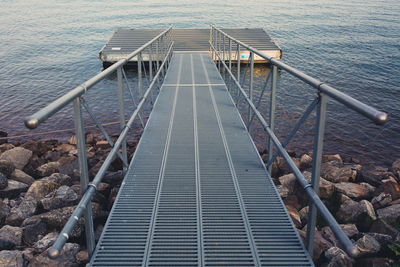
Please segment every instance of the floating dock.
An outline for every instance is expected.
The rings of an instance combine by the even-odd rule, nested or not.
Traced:
[[[143,45],[162,32],[164,29],[117,29],[99,52],[100,59],[107,65],[114,63],[128,55]],[[273,39],[264,29],[258,28],[243,28],[241,29],[222,29],[228,34],[269,56],[279,59],[282,57],[282,51],[278,44]],[[179,52],[210,52],[210,47],[209,43],[210,39],[210,29],[173,29],[172,34],[174,45],[174,51]],[[249,57],[249,51],[243,49],[240,54],[240,59],[245,62]],[[231,59],[235,62],[237,60],[236,47],[232,47]],[[267,62],[256,54],[254,59],[256,63],[265,63]],[[144,53],[142,56],[144,61],[148,61],[148,54]],[[138,57],[135,57],[130,60],[136,62]],[[226,55],[226,60],[229,60],[228,51]]]

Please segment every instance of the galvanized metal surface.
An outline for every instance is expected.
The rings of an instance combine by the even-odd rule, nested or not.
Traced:
[[[99,52],[101,60],[105,62],[114,62],[127,55],[138,48],[161,32],[161,29],[117,29]],[[270,35],[260,28],[244,29],[225,29],[224,31],[245,43],[278,59],[281,58],[281,49],[275,42]],[[209,51],[209,47],[210,33],[209,29],[173,29],[172,34],[174,45],[174,51],[199,52],[205,52]],[[245,48],[242,52],[242,60],[247,60],[249,53]],[[147,53],[143,53],[143,59],[146,61],[150,59]],[[254,60],[258,61],[263,59],[256,56]],[[137,57],[133,57],[131,61],[137,61]],[[232,59],[236,60],[232,55]],[[227,54],[227,60],[229,59]]]
[[[162,88],[121,188],[89,266],[299,266],[309,266],[313,265],[297,233],[246,129],[221,77],[209,55],[200,53],[176,53],[173,57]]]

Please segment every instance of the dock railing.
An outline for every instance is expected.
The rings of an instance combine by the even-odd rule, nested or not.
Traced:
[[[245,44],[210,24],[210,53],[221,73],[228,73],[229,85],[233,82],[237,89],[236,100],[237,105],[242,97],[248,104],[248,117],[247,126],[249,131],[254,117],[258,119],[268,136],[268,160],[266,166],[271,174],[273,162],[279,154],[283,157],[294,174],[298,182],[306,192],[309,197],[309,209],[307,223],[306,247],[311,257],[313,256],[314,236],[317,210],[318,210],[345,250],[350,256],[357,257],[359,252],[341,228],[330,212],[318,196],[319,188],[324,132],[326,119],[327,97],[332,98],[373,121],[378,125],[383,125],[387,120],[387,114],[367,105],[308,75],[272,57],[267,56],[256,49]],[[316,89],[316,97],[305,111],[285,140],[281,143],[274,133],[276,96],[276,88],[278,68],[285,71]],[[285,148],[302,124],[316,107],[316,117],[314,141],[311,184],[306,180],[289,155]],[[271,69],[256,104],[254,102],[253,92],[254,58],[256,54],[271,64]],[[270,82],[270,93],[269,124],[258,110],[262,97]],[[249,51],[249,56],[246,60],[247,66],[242,78],[240,69],[241,61],[241,53],[244,49]],[[250,69],[248,93],[243,89],[249,65]],[[236,59],[237,72],[235,77],[232,71],[232,59]],[[274,155],[274,145],[277,151]]]
[[[74,118],[75,132],[77,143],[82,198],[65,225],[54,244],[48,251],[48,255],[52,258],[56,258],[69,238],[72,231],[83,214],[85,221],[85,227],[86,241],[89,257],[90,258],[95,248],[95,242],[92,213],[91,200],[111,163],[116,155],[122,160],[124,170],[126,170],[129,164],[127,156],[126,138],[128,133],[137,117],[140,119],[141,125],[144,128],[144,122],[140,114],[146,100],[150,97],[151,104],[153,104],[153,89],[156,84],[159,92],[160,88],[160,81],[164,76],[167,68],[172,56],[173,42],[171,32],[172,26],[164,31],[142,46],[114,64],[67,93],[26,119],[25,122],[26,127],[33,129],[67,105],[73,102],[73,114]],[[84,94],[96,84],[114,72],[117,72],[117,84],[119,107],[120,128],[121,132],[115,143],[113,143],[110,137],[97,119],[84,98]],[[85,140],[84,122],[82,118],[82,106],[84,107],[109,143],[112,148],[98,172],[93,179],[89,184],[88,167]],[[136,103],[134,95],[129,85],[124,69],[124,67],[133,57],[137,57],[138,88],[139,102]],[[124,85],[124,80],[129,91],[135,109],[127,122],[125,118],[124,99],[123,95]],[[143,92],[142,69],[149,83],[148,89]],[[149,56],[148,75],[147,74],[142,54],[146,52]]]

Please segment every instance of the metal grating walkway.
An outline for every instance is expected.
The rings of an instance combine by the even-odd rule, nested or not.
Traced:
[[[89,266],[312,266],[313,264],[304,248],[277,192],[247,131],[220,75],[209,55],[202,53],[175,53],[162,88],[111,213]]]

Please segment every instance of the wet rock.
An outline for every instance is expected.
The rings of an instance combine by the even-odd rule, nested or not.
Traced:
[[[43,142],[37,141],[29,141],[25,143],[20,146],[31,151],[40,157],[44,155],[50,148],[50,146]]]
[[[54,173],[58,173],[59,172],[60,164],[59,162],[51,162],[44,164],[37,168],[38,175],[41,177],[44,177],[49,176]]]
[[[17,169],[16,169],[11,173],[10,178],[11,179],[20,182],[25,183],[23,184],[31,185],[35,180],[33,177],[27,174],[21,170]]]
[[[377,209],[385,207],[391,202],[392,202],[392,198],[391,194],[383,193],[380,194],[372,199],[371,202],[372,206],[373,204],[374,209]]]
[[[60,256],[55,259],[51,259],[48,257],[46,252],[43,252],[37,256],[33,258],[29,265],[31,267],[51,266],[68,267],[77,266],[76,260],[75,257],[78,252],[79,252],[80,248],[79,244],[73,243],[66,243],[63,249],[60,254]]]
[[[0,173],[3,173],[6,177],[10,177],[11,173],[15,170],[15,166],[14,165],[11,161],[4,159],[0,159]]]
[[[21,246],[22,240],[22,229],[18,227],[8,226],[10,225],[4,225],[0,230],[0,250],[5,249],[11,249],[17,246]]]
[[[104,149],[111,148],[107,140],[101,140],[96,142],[96,147],[99,149]]]
[[[289,194],[293,194],[293,193],[295,190],[296,183],[296,179],[294,175],[295,174],[286,174],[288,175],[284,175],[280,177],[279,176],[279,180],[280,184],[287,188],[289,190]]]
[[[338,219],[342,223],[356,223],[358,229],[367,231],[372,222],[376,219],[376,216],[372,204],[366,200],[362,200],[358,202],[352,200],[348,200],[342,204],[339,210],[336,214]]]
[[[332,267],[352,267],[353,265],[353,260],[341,249],[337,247],[332,247],[325,251],[325,257],[330,260],[327,266]]]
[[[335,183],[342,182],[352,182],[356,181],[356,180],[358,173],[361,169],[361,165],[350,165],[352,166],[347,166],[340,168],[333,168],[326,173],[323,177],[328,180]]]
[[[41,204],[45,210],[51,210],[74,205],[79,201],[78,196],[69,186],[62,186],[58,188],[54,194],[50,194],[40,200]]]
[[[292,206],[288,205],[286,205],[286,208],[296,228],[301,228],[302,225],[300,216],[296,208]]]
[[[57,238],[59,233],[55,232],[52,232],[48,234],[34,244],[33,247],[37,253],[40,253],[44,251],[48,248],[54,243]]]
[[[47,225],[38,217],[34,216],[25,220],[24,221],[21,227],[22,227],[23,230],[22,235],[22,239],[25,244],[29,246],[31,246],[46,234],[47,229]]]
[[[21,251],[15,250],[11,251],[9,250],[3,250],[1,251],[0,252],[0,265],[1,267],[5,267],[16,266],[14,267],[24,266],[23,252]]]
[[[341,183],[334,184],[335,187],[337,191],[350,197],[350,198],[357,199],[363,199],[368,198],[373,195],[372,194],[374,190],[374,187],[370,186],[371,185],[365,183],[359,184],[345,182],[341,182]]]
[[[5,189],[8,185],[8,180],[6,176],[4,174],[0,172],[0,190]]]
[[[384,182],[378,187],[377,192],[379,194],[381,192],[388,194],[390,194],[392,198],[392,200],[396,200],[400,198],[400,187],[398,183],[394,181],[390,180]]]
[[[18,196],[21,192],[23,192],[27,191],[29,186],[26,184],[16,181],[12,180],[8,180],[8,186],[4,189],[0,190],[0,198],[14,198]]]
[[[290,191],[286,186],[282,185],[278,185],[277,187],[276,185],[276,188],[281,198],[283,199],[287,197],[289,195]]]
[[[14,148],[6,151],[1,154],[0,159],[5,159],[11,161],[16,168],[22,170],[29,161],[29,160],[32,156],[32,151],[25,149],[21,147],[16,147]]]
[[[397,158],[395,162],[393,162],[392,167],[392,171],[399,179],[400,177],[400,157],[398,160]]]
[[[376,211],[379,218],[386,221],[387,223],[392,224],[396,224],[400,223],[400,204],[395,204],[397,205],[392,205],[385,208],[379,209]]]
[[[394,260],[393,260],[389,258],[379,258],[375,257],[373,258],[366,258],[358,259],[355,265],[355,267],[388,267],[393,266]]]
[[[76,254],[75,258],[78,265],[82,266],[89,262],[89,259],[87,250],[82,250],[84,251],[80,251]]]
[[[27,198],[26,198],[20,203],[18,207],[16,207],[12,208],[10,213],[7,217],[6,220],[6,224],[18,226],[27,218],[31,216],[36,213],[37,209],[37,200],[29,197]]]
[[[312,167],[312,157],[306,154],[303,154],[300,159],[300,166],[301,170],[303,170],[308,169]]]
[[[118,171],[114,172],[106,172],[106,173],[103,179],[104,182],[109,184],[112,186],[119,185],[122,181],[124,177],[124,175],[123,171]]]
[[[47,181],[56,183],[60,185],[64,185],[71,186],[73,181],[71,177],[67,175],[58,173],[53,173],[53,174],[47,177],[42,178],[41,180],[43,181]]]
[[[360,256],[373,255],[379,252],[381,248],[381,247],[378,241],[373,237],[371,235],[365,234],[362,238],[358,239],[355,243],[355,246],[359,249],[360,253]]]
[[[331,155],[323,155],[322,158],[322,163],[333,162],[334,162],[340,165],[341,166],[343,165],[343,161],[342,157],[338,154],[335,154]]]

